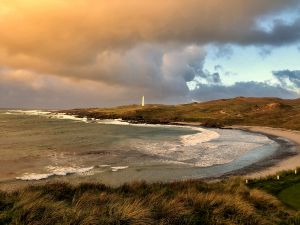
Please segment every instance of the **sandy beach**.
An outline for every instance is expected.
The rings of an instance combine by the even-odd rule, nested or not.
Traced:
[[[257,178],[266,176],[271,175],[276,175],[277,172],[285,170],[293,170],[300,166],[300,132],[298,131],[293,130],[289,130],[278,128],[263,127],[257,126],[232,126],[229,128],[237,129],[248,130],[247,131],[263,133],[263,134],[276,136],[284,138],[289,140],[293,142],[296,146],[298,152],[299,153],[295,155],[282,160],[270,167],[261,170],[256,172],[251,172],[245,176],[249,178]]]

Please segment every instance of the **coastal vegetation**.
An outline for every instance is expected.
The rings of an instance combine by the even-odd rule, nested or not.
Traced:
[[[64,224],[138,224],[142,225],[151,224],[170,224],[174,225],[195,224],[226,224],[230,225],[239,224],[263,224],[300,225],[300,215],[296,208],[280,201],[282,191],[286,188],[300,183],[300,176],[289,172],[280,173],[281,179],[277,180],[272,177],[254,180],[250,180],[248,184],[241,178],[233,178],[219,182],[209,183],[197,180],[179,181],[171,183],[154,183],[138,182],[115,187],[111,187],[97,183],[83,183],[76,186],[65,183],[49,183],[42,185],[30,186],[22,190],[11,192],[0,192],[0,224],[41,224],[45,225]]]
[[[248,185],[249,187],[254,188],[258,188],[264,190],[269,193],[278,198],[288,206],[295,209],[300,210],[300,176],[299,174],[300,168],[297,169],[292,171],[284,171],[277,174],[279,175],[273,176],[268,176],[264,178],[256,179],[250,181]]]
[[[265,126],[290,129],[295,130],[300,130],[300,99],[287,100],[276,98],[249,98],[239,97],[232,99],[224,99],[206,102],[176,105],[145,105],[144,107],[137,105],[133,105],[110,108],[96,108],[82,109],[64,110],[62,112],[83,117],[99,119],[121,119],[133,122],[144,123],[158,123],[162,124],[179,123],[196,123],[203,126],[210,127],[220,127],[234,125],[250,125]]]

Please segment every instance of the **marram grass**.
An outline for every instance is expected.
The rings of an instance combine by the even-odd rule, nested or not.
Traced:
[[[50,183],[40,186],[31,186],[19,191],[10,193],[0,192],[0,224],[6,224],[61,225],[82,224],[87,225],[98,224],[109,225],[134,224],[138,225],[157,224],[170,224],[174,225],[195,224],[222,224],[226,225],[243,224],[251,225],[264,224],[300,225],[300,217],[297,212],[285,206],[276,198],[261,190],[247,187],[242,179],[231,179],[226,181],[208,184],[201,181],[184,181],[169,183],[158,183],[150,184],[142,182],[127,184],[114,188],[99,184],[86,183],[75,186],[65,183]]]

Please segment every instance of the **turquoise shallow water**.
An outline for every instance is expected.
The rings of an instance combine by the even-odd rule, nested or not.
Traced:
[[[0,182],[26,182],[39,179],[81,181],[98,181],[113,184],[137,180],[160,181],[218,176],[224,173],[239,169],[252,164],[274,153],[279,145],[265,136],[236,130],[200,129],[185,127],[137,125],[129,125],[120,121],[89,121],[77,120],[73,118],[51,114],[31,112],[1,110],[0,118]]]

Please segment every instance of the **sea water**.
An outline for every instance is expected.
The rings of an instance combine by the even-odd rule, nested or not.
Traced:
[[[263,135],[236,130],[212,129],[196,127],[163,125],[133,124],[120,120],[93,120],[85,118],[78,118],[74,116],[38,110],[0,110],[0,182],[43,180],[47,179],[77,181],[97,181],[109,184],[118,184],[137,180],[156,181],[166,181],[179,179],[202,178],[217,176],[248,166],[273,154],[279,146],[276,142]]]

